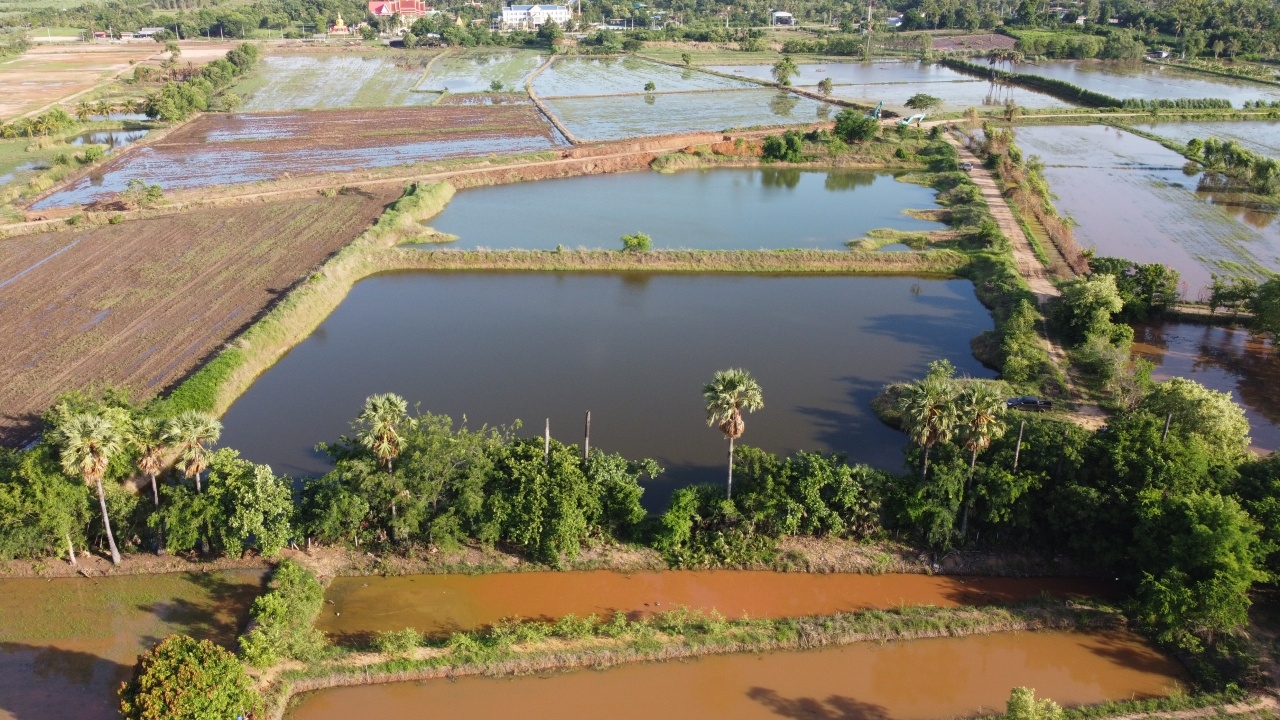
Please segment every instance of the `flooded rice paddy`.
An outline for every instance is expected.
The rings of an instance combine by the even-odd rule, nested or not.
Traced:
[[[236,635],[242,630],[252,599],[262,591],[262,571],[235,571],[229,572],[56,579],[0,579],[0,694],[0,720],[107,720],[118,718],[116,689],[130,677],[137,655],[168,634],[181,632],[233,647]]]
[[[881,228],[923,232],[946,229],[941,223],[913,218],[904,210],[937,208],[932,188],[896,180],[893,174],[843,170],[821,171],[766,168],[695,170],[665,174],[646,172],[562,179],[460,190],[440,214],[427,221],[435,230],[460,237],[442,247],[463,249],[486,248],[492,249],[617,248],[620,236],[643,230],[658,248],[726,249],[799,248],[843,249],[846,241],[860,238],[869,230]]]
[[[1186,323],[1161,323],[1135,326],[1134,353],[1157,364],[1152,378],[1163,380],[1173,377],[1189,378],[1215,390],[1231,393],[1243,407],[1250,424],[1254,447],[1267,452],[1280,450],[1280,351],[1267,341],[1253,338],[1245,330]]]
[[[446,53],[434,62],[418,82],[418,90],[448,91],[454,93],[489,92],[493,82],[501,83],[503,90],[524,93],[526,78],[544,62],[545,56],[539,52],[518,50],[501,50],[497,51],[471,50],[464,53]]]
[[[291,720],[347,720],[352,717],[405,720],[436,718],[444,707],[455,720],[513,717],[532,720],[586,717],[608,720],[688,719],[719,718],[775,720],[779,717],[854,720],[930,720],[1002,713],[1011,688],[1023,685],[1066,706],[1167,695],[1186,681],[1179,667],[1136,636],[1122,632],[1099,633],[1043,632],[916,640],[883,644],[863,643],[821,650],[711,656],[692,661],[627,665],[603,671],[586,670],[533,677],[498,679],[476,677],[329,689],[306,695],[290,715]]]
[[[537,76],[533,83],[534,93],[543,98],[571,96],[612,95],[623,93],[641,93],[648,82],[654,82],[657,92],[754,88],[759,86],[755,83],[724,78],[692,68],[677,68],[626,55],[619,57],[576,57],[560,59]]]
[[[398,65],[389,58],[342,55],[300,55],[268,55],[262,58],[253,76],[234,89],[246,98],[242,110],[249,112],[312,109],[334,109],[360,107],[418,106],[433,104],[438,98],[440,93],[416,89],[425,71],[417,65]]]
[[[1184,144],[1193,138],[1206,139],[1210,137],[1235,141],[1245,148],[1255,152],[1273,157],[1280,157],[1280,121],[1268,120],[1264,121],[1214,121],[1192,122],[1165,122],[1145,124],[1134,124],[1138,129],[1165,137]]]
[[[633,458],[654,457],[667,471],[649,486],[645,505],[659,508],[675,486],[720,479],[727,443],[705,423],[700,388],[717,369],[747,367],[765,388],[767,408],[748,417],[744,442],[777,453],[803,449],[847,452],[853,460],[897,469],[904,437],[881,423],[870,410],[870,401],[886,383],[919,377],[931,360],[947,357],[965,374],[992,377],[970,354],[969,339],[993,325],[968,281],[895,277],[465,273],[416,272],[379,275],[361,282],[313,334],[268,371],[225,413],[222,444],[239,449],[246,458],[292,475],[323,472],[329,463],[311,449],[344,433],[369,394],[394,391],[428,411],[468,419],[470,426],[526,421],[526,434],[539,434],[546,417],[557,440],[580,443],[584,412],[592,411],[592,446]]]
[[[731,90],[711,92],[652,94],[604,97],[563,97],[543,101],[573,135],[584,140],[610,140],[641,136],[818,122],[833,118],[837,109],[829,104],[785,92],[763,89]]]
[[[1143,263],[1161,262],[1181,272],[1185,298],[1196,300],[1209,284],[1213,273],[1261,275],[1265,272],[1280,270],[1280,227],[1273,212],[1231,204],[1231,198],[1197,192],[1198,176],[1183,173],[1184,158],[1155,142],[1114,128],[1099,126],[1029,127],[1018,129],[1017,142],[1027,156],[1037,155],[1047,164],[1044,173],[1055,196],[1058,211],[1080,223],[1074,233],[1084,247],[1094,246],[1101,255],[1123,257]]]
[[[1218,98],[1230,100],[1233,106],[1239,109],[1245,101],[1280,99],[1280,87],[1184,70],[1140,61],[1126,62],[1091,60],[1049,60],[1001,66],[1003,69],[1066,81],[1086,89],[1121,99],[1136,99]]]
[[[316,626],[335,637],[355,639],[381,631],[409,628],[434,636],[485,627],[508,617],[554,620],[567,615],[609,617],[620,611],[633,618],[682,606],[708,613],[717,612],[728,618],[783,618],[924,605],[947,607],[1001,604],[1032,599],[1046,593],[1057,597],[1114,595],[1112,582],[1082,579],[969,577],[957,576],[782,573],[763,571],[674,571],[623,573],[609,571],[541,572],[476,575],[433,575],[336,577],[326,590],[327,605]]]
[[[222,185],[250,183],[295,174],[393,166],[447,158],[538,151],[558,146],[558,136],[530,103],[488,106],[441,105],[433,108],[275,113],[210,114],[190,122],[159,141],[137,149],[33,204],[33,210],[79,204],[109,197],[125,189],[129,180],[137,178],[168,191]]]
[[[997,105],[1001,106],[1010,101],[1027,108],[1064,107],[1070,104],[1051,96],[1014,86],[999,85],[937,64],[884,60],[868,62],[810,63],[798,65],[799,72],[792,82],[798,86],[813,88],[824,79],[832,79],[834,97],[871,105],[883,101],[888,108],[901,113],[908,112],[904,103],[914,94],[925,93],[943,100],[943,110],[960,110],[970,107]],[[772,81],[771,65],[726,65],[709,68],[719,72]]]

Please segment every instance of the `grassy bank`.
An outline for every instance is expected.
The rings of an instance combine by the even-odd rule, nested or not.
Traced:
[[[678,609],[633,622],[620,612],[609,619],[565,617],[553,623],[531,621],[503,623],[489,629],[453,635],[428,647],[410,633],[399,634],[397,643],[388,638],[379,643],[384,652],[370,653],[341,652],[332,659],[264,676],[269,718],[282,718],[291,698],[301,693],[332,687],[476,675],[499,676],[522,675],[582,667],[603,668],[627,663],[687,658],[735,652],[756,652],[830,647],[862,642],[884,642],[939,637],[957,637],[998,632],[1061,629],[1102,629],[1123,626],[1121,615],[1110,608],[1079,603],[1039,602],[1020,606],[947,609],[932,607],[918,607],[777,620],[735,620]]]

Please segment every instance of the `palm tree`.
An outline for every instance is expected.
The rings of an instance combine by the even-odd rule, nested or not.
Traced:
[[[967,535],[968,522],[972,507],[971,488],[978,454],[987,448],[993,440],[1003,435],[1006,429],[1003,417],[1007,407],[1003,397],[986,385],[971,385],[960,392],[956,402],[957,423],[956,428],[957,441],[971,451],[971,464],[964,495],[965,508],[960,533],[962,542]]]
[[[81,101],[76,107],[74,114],[75,117],[78,121],[82,122],[86,121],[94,114],[90,103],[86,101]]]
[[[195,411],[186,411],[173,418],[168,422],[164,435],[165,442],[179,450],[178,467],[183,470],[185,478],[194,478],[197,493],[202,492],[200,475],[208,466],[208,450],[206,445],[216,443],[219,438],[222,427],[220,422],[206,414]]]
[[[359,443],[374,454],[380,464],[387,470],[389,482],[394,483],[393,461],[403,451],[406,442],[402,431],[413,426],[413,420],[407,416],[407,403],[401,396],[391,393],[373,395],[367,398],[364,409],[355,422],[358,428],[357,438]],[[393,486],[391,506],[392,516],[396,518],[395,490]]]
[[[763,408],[762,389],[755,379],[745,369],[731,369],[716,372],[712,381],[703,387],[702,392],[706,405],[708,426],[716,425],[729,440],[727,497],[731,497],[735,440],[743,435],[746,426],[742,416],[743,411],[752,412]]]
[[[953,383],[947,378],[930,375],[923,379],[907,384],[899,400],[898,409],[902,417],[902,425],[912,442],[921,446],[924,450],[922,478],[927,477],[930,450],[937,443],[950,441],[956,423],[954,406],[955,392]]]
[[[140,453],[137,463],[138,470],[149,479],[153,492],[153,503],[157,508],[159,503],[158,497],[157,476],[162,467],[163,454],[167,448],[165,429],[157,419],[152,417],[144,417],[133,423],[127,439]]]
[[[114,108],[113,104],[105,100],[101,100],[95,104],[95,114],[102,116],[104,119],[108,119],[109,115],[113,112]]]
[[[57,438],[61,447],[61,463],[63,471],[68,475],[81,477],[86,484],[95,483],[112,561],[116,566],[122,562],[111,529],[102,481],[110,461],[122,448],[122,439],[119,431],[106,417],[92,414],[79,414],[71,417],[58,428]]]

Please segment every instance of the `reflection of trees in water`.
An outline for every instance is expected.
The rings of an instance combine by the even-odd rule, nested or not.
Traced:
[[[1280,350],[1265,341],[1249,337],[1244,330],[1224,330],[1207,327],[1197,346],[1197,355],[1192,368],[1197,371],[1212,368],[1228,373],[1236,379],[1236,389],[1241,403],[1264,417],[1273,424],[1280,424]],[[1244,342],[1237,342],[1237,338],[1242,338]]]
[[[649,105],[654,105],[656,102],[656,96],[651,94],[646,94],[644,97],[644,102]]]
[[[772,113],[779,117],[790,117],[792,112],[799,102],[799,98],[792,93],[777,93],[769,102],[769,107]]]
[[[888,710],[883,706],[846,697],[832,696],[822,700],[815,698],[787,698],[782,696],[775,690],[759,687],[753,687],[747,693],[747,697],[759,703],[776,715],[797,720],[889,720]]]
[[[993,80],[989,84],[988,90],[986,96],[982,99],[982,104],[986,106],[1005,106],[1012,98],[1013,88],[1012,84],[1002,82]]]
[[[801,175],[801,170],[794,168],[761,168],[761,183],[763,187],[767,187],[793,189],[798,185]]]
[[[820,103],[816,111],[816,115],[818,119],[824,121],[830,118],[831,106],[826,103]]]
[[[1263,229],[1271,225],[1280,209],[1276,204],[1261,201],[1251,196],[1235,192],[1227,192],[1217,189],[1215,181],[1208,179],[1211,173],[1204,173],[1197,186],[1197,195],[1215,205],[1221,207],[1236,219],[1256,229]]]
[[[863,172],[829,172],[826,177],[824,185],[825,189],[830,191],[843,190],[849,190],[872,185],[876,178],[875,174]]]

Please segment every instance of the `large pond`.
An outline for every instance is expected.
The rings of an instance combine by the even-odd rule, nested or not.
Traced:
[[[931,360],[947,357],[965,374],[992,377],[970,354],[969,340],[993,325],[968,281],[892,277],[715,275],[428,273],[383,274],[359,283],[323,325],[257,381],[225,414],[222,443],[285,474],[322,473],[329,464],[312,446],[344,434],[369,394],[395,391],[426,410],[468,420],[471,426],[526,420],[528,434],[540,434],[546,417],[555,438],[580,443],[585,411],[592,411],[592,446],[633,458],[654,457],[667,470],[644,497],[648,507],[661,507],[674,486],[720,479],[727,445],[717,430],[706,426],[700,388],[719,369],[743,366],[756,376],[765,390],[766,408],[748,417],[744,442],[778,453],[803,449],[847,452],[853,460],[900,468],[903,436],[879,422],[868,405],[885,384],[921,376]]]
[[[588,572],[540,572],[479,575],[433,575],[336,577],[326,590],[327,605],[316,626],[339,639],[362,639],[377,632],[411,627],[430,635],[475,629],[512,617],[554,620],[569,614],[607,618],[620,611],[633,618],[683,606],[708,613],[717,612],[728,618],[783,618],[924,605],[946,607],[1001,604],[1032,599],[1045,594],[1057,597],[1115,595],[1114,583],[1087,579],[968,577],[959,576],[784,573],[761,571],[670,571],[626,573],[596,571]]]
[[[764,126],[820,122],[834,117],[834,106],[790,93],[761,88],[755,89],[597,97],[563,97],[546,100],[545,104],[577,138],[584,140],[610,140],[641,136],[714,131]]]
[[[844,249],[846,241],[862,237],[876,227],[921,232],[945,229],[943,224],[912,218],[904,210],[937,208],[933,190],[921,185],[897,181],[892,174],[861,171],[808,171],[766,168],[697,170],[665,174],[646,172],[572,178],[468,189],[459,192],[440,214],[428,221],[435,230],[461,238],[442,247],[552,249],[558,246],[618,249],[621,235],[644,231],[659,248],[731,249],[792,248]]]
[[[1137,128],[1184,143],[1194,138],[1205,139],[1210,137],[1235,141],[1245,148],[1255,152],[1273,157],[1280,157],[1280,121],[1267,120],[1265,121],[1213,121],[1191,122],[1165,122],[1142,124],[1134,124]]]
[[[1176,377],[1189,378],[1215,390],[1229,392],[1244,408],[1251,425],[1253,447],[1266,452],[1280,450],[1280,351],[1267,341],[1251,337],[1246,330],[1187,323],[1161,323],[1136,326],[1134,353],[1155,363],[1154,378],[1160,380]]]
[[[970,107],[1001,106],[1010,101],[1020,106],[1033,108],[1069,106],[1065,101],[1024,88],[998,84],[936,64],[907,61],[878,61],[869,62],[809,63],[798,65],[799,71],[792,81],[797,86],[812,88],[825,79],[831,79],[833,86],[832,96],[874,106],[883,101],[888,108],[898,112],[906,112],[905,103],[911,96],[922,92],[943,100],[942,109],[954,111]],[[719,72],[762,80],[772,81],[771,65],[726,65],[710,67]]]
[[[130,678],[137,656],[165,635],[181,632],[234,648],[253,598],[262,591],[262,571],[227,572],[60,579],[0,579],[0,694],[0,720],[109,720],[119,717],[116,691],[120,683]]]
[[[1280,87],[1216,76],[1144,62],[1124,62],[1089,60],[1053,60],[1002,67],[1019,73],[1032,74],[1065,81],[1087,89],[1121,99],[1134,99],[1218,98],[1230,100],[1233,106],[1239,109],[1245,101],[1280,99]]]
[[[1106,126],[1019,127],[1016,140],[1027,156],[1038,155],[1046,164],[1045,172],[1059,212],[1079,222],[1074,233],[1084,247],[1094,246],[1101,255],[1123,257],[1143,263],[1162,262],[1182,274],[1184,297],[1198,299],[1211,281],[1211,274],[1247,274],[1261,277],[1268,271],[1280,271],[1280,227],[1273,212],[1232,204],[1230,197],[1197,192],[1198,176],[1183,173],[1185,158],[1153,141]]]
[[[932,639],[882,644],[862,643],[824,650],[712,656],[693,661],[628,665],[604,671],[580,671],[524,678],[465,678],[330,689],[307,695],[290,715],[293,720],[347,720],[355,718],[408,720],[438,718],[443,707],[454,720],[519,717],[523,720],[574,718],[624,720],[733,718],[737,720],[791,718],[861,720],[926,720],[1002,713],[1012,687],[1034,687],[1038,695],[1068,706],[1167,695],[1186,683],[1181,668],[1135,636],[1121,632],[1103,633],[1043,632]]]

